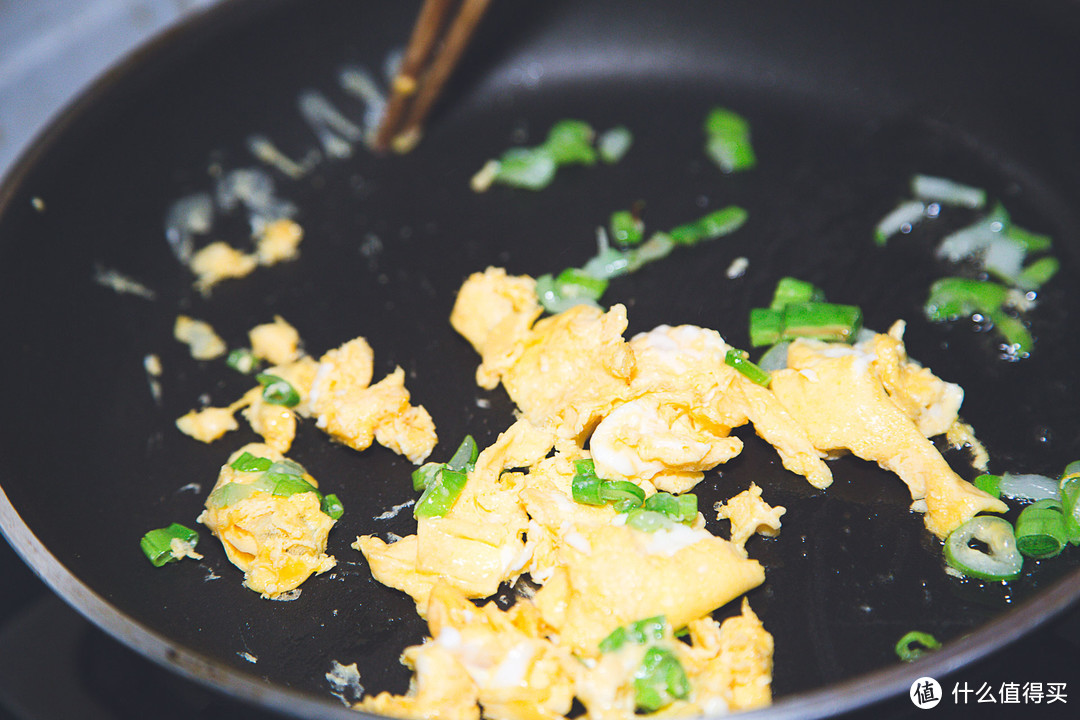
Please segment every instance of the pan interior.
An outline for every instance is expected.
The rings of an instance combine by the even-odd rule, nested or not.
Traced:
[[[218,10],[153,50],[90,94],[6,188],[0,215],[8,402],[20,430],[5,434],[0,470],[4,490],[28,528],[76,577],[135,622],[241,673],[326,698],[330,662],[357,663],[367,690],[404,692],[409,678],[397,655],[425,634],[410,599],[373,581],[362,557],[348,546],[361,533],[408,535],[414,526],[407,510],[385,520],[377,516],[413,498],[407,461],[378,447],[361,454],[330,443],[312,426],[302,426],[292,453],[348,509],[329,541],[339,567],[307,582],[296,602],[266,602],[245,588],[215,541],[203,539],[204,560],[153,570],[137,549],[142,532],[174,521],[192,525],[226,455],[255,436],[245,429],[207,447],[177,433],[172,421],[201,402],[222,406],[243,394],[250,382],[217,363],[196,362],[170,335],[178,312],[209,321],[232,347],[246,343],[246,329],[281,315],[298,328],[313,356],[360,334],[375,348],[376,378],[401,365],[415,400],[432,412],[445,450],[467,432],[489,444],[514,416],[506,394],[474,386],[475,354],[446,321],[457,289],[468,274],[492,264],[532,276],[580,264],[595,252],[595,230],[613,211],[641,201],[651,230],[671,227],[728,204],[744,205],[752,218],[739,233],[614,281],[604,301],[627,304],[631,334],[662,323],[706,325],[745,347],[748,310],[767,303],[776,279],[789,274],[817,283],[831,300],[861,305],[874,330],[905,318],[911,354],[967,391],[963,413],[990,450],[993,469],[1053,474],[1080,454],[1080,423],[1074,410],[1078,375],[1065,309],[1080,307],[1077,286],[1057,280],[1045,288],[1033,323],[1038,351],[1022,363],[999,360],[993,335],[925,322],[920,311],[929,283],[949,270],[931,259],[937,235],[917,231],[881,249],[872,244],[873,225],[905,195],[912,173],[940,174],[983,187],[1006,203],[1019,223],[1054,236],[1067,278],[1074,271],[1078,221],[1066,198],[1075,197],[1077,99],[1056,92],[1076,81],[1077,61],[1046,77],[1041,61],[1078,54],[1037,15],[961,2],[938,24],[922,21],[929,4],[801,3],[614,3],[498,4],[422,143],[408,156],[375,157],[358,144],[347,158],[322,157],[303,178],[288,178],[248,154],[249,137],[262,134],[296,159],[319,145],[297,108],[298,97],[314,89],[359,124],[365,105],[340,85],[342,67],[364,68],[378,78],[416,10],[409,4],[249,2]],[[782,699],[890,665],[896,638],[916,628],[948,641],[971,633],[1080,565],[1075,548],[1005,588],[960,582],[944,574],[940,554],[897,479],[851,457],[834,462],[835,485],[824,495],[782,469],[771,448],[744,431],[745,451],[698,487],[703,509],[757,482],[770,502],[788,508],[780,538],[751,541],[748,550],[766,566],[767,580],[749,599],[776,640],[775,694]],[[252,166],[267,174],[306,230],[301,259],[198,294],[165,243],[163,221],[175,200],[213,190],[224,175]],[[567,170],[544,192],[469,190],[470,176],[509,145],[538,143],[554,120],[584,118],[599,130],[626,124],[635,144],[620,164]],[[702,155],[701,120],[717,104],[749,117],[761,164],[751,173],[724,175]],[[209,238],[245,243],[248,217],[220,206]],[[153,300],[113,291],[94,281],[99,268],[117,270],[154,290]],[[160,403],[153,400],[143,362],[152,353],[163,363]],[[975,28],[961,49],[949,33],[964,10]],[[1014,47],[1045,32],[1039,54],[1024,55]],[[742,278],[725,274],[737,257],[750,263]],[[946,455],[969,478],[963,452]]]

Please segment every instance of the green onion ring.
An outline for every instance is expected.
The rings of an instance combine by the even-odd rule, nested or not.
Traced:
[[[1060,500],[1052,499],[1039,500],[1024,508],[1016,522],[1016,546],[1023,555],[1036,559],[1044,559],[1054,557],[1061,553],[1069,538]]]
[[[967,576],[989,581],[1008,581],[1018,577],[1022,569],[1023,557],[1016,547],[1016,540],[1012,525],[1002,518],[994,516],[977,516],[963,524],[951,533],[945,541],[945,558],[949,565]],[[969,546],[974,539],[987,544],[989,552],[984,552]]]
[[[895,647],[895,651],[900,660],[906,662],[911,662],[923,655],[927,651],[933,651],[941,648],[941,643],[931,634],[919,631],[910,631],[900,638]]]

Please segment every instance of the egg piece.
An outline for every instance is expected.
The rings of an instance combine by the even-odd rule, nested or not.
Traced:
[[[694,703],[702,714],[720,714],[726,710],[735,711],[764,707],[770,704],[774,646],[773,638],[764,628],[760,620],[751,609],[747,599],[743,598],[740,614],[718,623],[710,616],[691,621],[687,626],[691,643],[689,650],[684,656],[686,669],[694,687]]]
[[[311,574],[320,574],[334,567],[337,561],[325,552],[329,531],[336,522],[322,511],[319,496],[314,492],[300,492],[282,497],[260,489],[226,505],[218,505],[212,492],[197,522],[205,524],[221,542],[230,561],[245,573],[244,586],[271,599],[298,588]],[[231,483],[241,486],[253,484],[261,478],[263,472],[247,472],[234,469],[231,464],[245,452],[276,462],[286,461],[285,456],[268,445],[251,443],[234,452],[220,471],[214,491]],[[313,486],[318,486],[314,478],[305,473],[302,478]]]
[[[351,391],[368,387],[373,379],[373,368],[374,352],[365,338],[357,337],[336,348],[328,351],[319,359],[317,372],[312,384],[310,400],[314,406],[318,406],[320,402],[331,403]]]
[[[911,360],[908,356],[903,341],[906,324],[902,320],[894,323],[887,333],[878,333],[852,346],[841,343],[829,343],[818,341],[803,341],[789,349],[789,367],[802,367],[812,362],[815,356],[854,355],[869,363],[871,372],[876,376],[895,405],[911,418],[926,438],[946,433],[958,420],[958,413],[963,401],[964,391],[959,385],[946,382],[935,376],[931,370]]]
[[[630,720],[635,717],[635,700],[634,677],[648,649],[655,647],[670,652],[683,668],[691,689],[687,698],[674,701],[653,715],[659,717],[679,717],[718,716],[734,711],[766,706],[770,703],[773,660],[773,640],[744,598],[741,613],[720,623],[707,616],[693,620],[686,625],[690,643],[680,642],[674,638],[669,622],[661,638],[653,638],[645,645],[630,642],[576,666],[575,691],[590,718]]]
[[[489,267],[483,272],[470,275],[460,289],[450,316],[450,321],[455,330],[469,341],[481,357],[481,363],[476,372],[476,383],[487,389],[495,389],[506,370],[513,365],[522,352],[531,326],[543,311],[535,295],[535,280],[528,276],[509,276],[503,268]]]
[[[479,701],[486,717],[514,720],[533,720],[562,718],[570,711],[573,699],[573,667],[577,662],[566,649],[558,646],[539,634],[544,627],[538,613],[527,599],[519,600],[510,611],[503,611],[492,601],[478,607],[450,586],[440,585],[433,589],[428,605],[428,622],[433,642],[449,650],[460,660],[477,688]]]
[[[533,327],[517,360],[503,375],[503,385],[524,416],[537,426],[554,430],[557,436],[581,442],[605,414],[628,398],[630,381],[635,369],[633,352],[622,337],[627,325],[625,306],[616,304],[607,312],[583,304],[539,321]]]
[[[234,416],[235,410],[231,408],[209,407],[200,410],[192,410],[175,421],[176,427],[183,433],[201,442],[210,443],[218,439],[228,432],[237,430],[239,425]]]
[[[958,419],[946,430],[946,439],[950,446],[955,449],[967,448],[971,455],[971,463],[973,467],[983,473],[988,473],[989,455],[984,445],[976,437],[972,426]]]
[[[586,525],[608,525],[616,520],[618,514],[611,505],[593,506],[573,501],[571,485],[575,472],[573,461],[582,457],[581,453],[558,453],[553,457],[544,459],[533,466],[524,481],[519,497],[530,519],[527,530],[528,564],[525,568],[535,583],[545,584],[561,563],[559,551],[564,544],[570,544],[582,549],[588,549],[588,542],[576,528]]]
[[[804,477],[814,488],[825,489],[834,482],[831,471],[824,461],[827,453],[815,445],[810,435],[800,422],[777,397],[772,386],[765,388],[739,375],[733,383],[731,392],[724,397],[726,412],[744,414],[752,424],[756,434],[770,444],[777,452],[783,466],[788,470]]]
[[[560,564],[550,579],[536,594],[535,601],[544,619],[559,635],[561,642],[583,656],[596,656],[598,643],[617,627],[642,618],[665,615],[672,626],[680,627],[704,615],[764,582],[764,571],[757,561],[742,557],[732,544],[703,530],[681,526],[648,534],[627,526],[576,526],[584,542],[582,546],[567,542],[559,548]]]
[[[697,414],[710,422],[715,433],[722,434],[720,428],[733,428],[752,422],[756,434],[774,447],[786,469],[803,476],[815,487],[824,488],[832,482],[831,472],[823,460],[822,454],[810,441],[805,432],[768,390],[754,383],[726,363],[725,358],[730,347],[716,331],[689,325],[675,326],[661,325],[648,332],[637,335],[629,341],[637,362],[632,391],[634,395],[659,392],[683,394]]]
[[[786,508],[779,506],[772,506],[763,500],[761,488],[752,482],[748,489],[735,495],[727,501],[716,505],[717,519],[726,519],[730,521],[730,541],[745,554],[745,543],[754,534],[772,537],[778,536],[781,526],[780,517],[786,512]]]
[[[742,448],[741,440],[727,435],[728,428],[709,424],[709,420],[695,412],[693,406],[678,396],[649,394],[630,401],[616,408],[600,421],[591,436],[589,446],[598,476],[611,480],[650,481],[656,489],[674,493],[687,492],[704,477],[704,472],[738,455]]]
[[[252,389],[246,397],[250,404],[243,410],[243,415],[255,432],[262,436],[264,443],[282,453],[288,452],[295,437],[297,428],[296,414],[289,408],[281,405],[265,402],[261,387]]]
[[[460,495],[444,517],[419,518],[416,534],[390,544],[374,536],[359,536],[353,547],[363,553],[376,579],[412,596],[423,616],[431,589],[439,582],[445,582],[471,598],[487,597],[495,593],[500,585],[521,573],[529,559],[523,535],[530,521],[518,499],[522,474],[502,472],[509,467],[537,461],[550,449],[551,434],[540,431],[524,421],[518,421],[479,455]]]
[[[225,354],[227,347],[225,343],[209,323],[183,315],[178,315],[175,321],[173,333],[175,339],[188,345],[192,358],[199,360],[209,360],[217,358]]]
[[[831,348],[828,344],[796,340],[789,349],[789,369],[774,372],[771,387],[776,396],[806,431],[814,446],[825,452],[848,450],[860,458],[876,462],[883,468],[897,474],[907,485],[914,501],[925,500],[924,522],[930,531],[942,539],[961,524],[981,511],[1005,512],[1006,505],[958,477],[934,446],[919,429],[914,420],[892,400],[871,368],[872,359],[865,354],[850,348]]]
[[[357,710],[395,718],[430,718],[434,720],[481,720],[477,689],[464,666],[453,653],[441,645],[429,642],[403,657],[415,673],[407,695],[394,695],[388,692],[365,698],[352,707]]]
[[[275,316],[274,322],[258,325],[248,331],[249,341],[253,355],[274,365],[284,365],[297,359],[300,355],[299,343],[300,339],[299,332],[280,316]]]
[[[286,218],[281,218],[268,223],[264,226],[256,240],[256,249],[255,254],[258,264],[266,266],[273,265],[279,262],[294,260],[299,256],[299,246],[303,238],[303,228],[293,220]]]
[[[225,279],[243,277],[254,271],[258,264],[257,257],[242,252],[221,241],[215,241],[202,248],[191,257],[189,267],[196,276],[195,288],[204,295],[208,295],[213,286]]]
[[[589,664],[582,664],[577,670],[575,680],[575,694],[586,710],[586,717],[592,720],[632,720],[635,716],[636,698],[633,682],[634,674],[641,665],[647,650],[646,646],[629,643],[616,652],[609,652],[594,658],[589,658]],[[669,706],[661,711],[664,716],[671,716],[673,707]],[[669,649],[673,649],[669,643],[662,643]]]
[[[866,349],[874,356],[873,369],[892,400],[912,418],[921,432],[928,437],[944,434],[958,421],[958,413],[964,399],[964,391],[959,385],[946,382],[935,376],[932,371],[910,360],[903,342],[904,321],[896,321],[887,334],[877,333],[866,345]]]
[[[310,400],[317,426],[335,439],[357,450],[367,449],[376,440],[388,448],[404,455],[415,464],[422,462],[434,448],[437,438],[433,420],[423,407],[410,405],[410,395],[404,384],[404,371],[399,367],[376,384],[370,386],[371,364],[370,347],[357,339],[324,356],[313,383]]]

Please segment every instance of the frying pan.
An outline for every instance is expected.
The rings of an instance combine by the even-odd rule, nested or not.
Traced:
[[[0,191],[0,296],[4,309],[7,429],[0,454],[0,524],[13,546],[60,595],[102,628],[158,662],[248,701],[301,717],[356,717],[329,693],[330,662],[356,663],[368,692],[407,689],[398,653],[425,633],[409,598],[372,580],[363,558],[348,547],[358,534],[410,534],[409,511],[378,517],[413,497],[407,461],[379,447],[357,454],[303,424],[291,454],[343,500],[347,512],[329,538],[337,569],[308,581],[295,602],[270,602],[245,589],[217,543],[202,532],[204,559],[153,569],[140,554],[137,540],[149,528],[194,520],[226,454],[256,437],[244,429],[208,446],[177,433],[173,419],[206,401],[220,406],[239,396],[251,382],[217,363],[195,361],[170,333],[178,312],[208,320],[232,346],[245,344],[247,328],[281,315],[298,328],[313,355],[363,334],[375,348],[376,377],[401,365],[415,401],[428,407],[440,430],[439,460],[466,432],[489,444],[513,419],[508,397],[474,387],[475,354],[446,322],[456,290],[466,275],[492,264],[535,275],[583,263],[594,251],[595,228],[613,211],[643,200],[649,228],[670,227],[732,202],[745,206],[752,219],[738,233],[614,281],[604,300],[628,305],[631,334],[666,322],[716,327],[733,345],[747,346],[747,311],[766,303],[777,277],[792,274],[822,286],[831,300],[862,305],[868,326],[879,330],[904,317],[911,354],[967,390],[963,413],[991,451],[992,469],[1053,474],[1080,454],[1076,341],[1071,331],[1080,222],[1074,209],[1080,183],[1080,8],[1074,3],[901,2],[501,2],[494,5],[419,146],[409,155],[376,157],[355,143],[349,156],[322,155],[306,175],[293,179],[251,157],[248,139],[262,134],[293,159],[321,146],[297,108],[297,97],[314,89],[358,124],[366,106],[338,82],[342,67],[364,68],[378,78],[416,16],[416,4],[234,0],[196,18],[133,56],[84,94],[19,163]],[[743,430],[743,455],[708,475],[698,490],[704,508],[757,482],[770,502],[788,507],[780,538],[749,543],[768,579],[749,599],[776,640],[773,717],[819,717],[902,693],[920,675],[941,677],[1024,634],[1080,598],[1080,556],[1074,547],[1052,561],[1028,562],[1024,577],[1006,587],[963,582],[944,574],[939,544],[928,535],[898,480],[853,457],[833,462],[836,483],[824,494],[782,469],[774,452]],[[919,312],[928,285],[950,270],[931,258],[937,231],[916,231],[879,249],[871,241],[873,225],[903,196],[914,172],[943,175],[989,189],[1024,226],[1052,235],[1064,270],[1042,292],[1032,319],[1037,351],[1019,363],[999,359],[994,336],[962,323],[932,326]],[[199,294],[165,241],[164,220],[176,200],[209,191],[232,170],[254,167],[269,176],[306,231],[301,258]],[[632,151],[617,165],[568,169],[545,191],[469,190],[470,175],[510,145],[538,142],[552,122],[579,117],[602,129],[625,123],[636,134]],[[714,104],[736,109],[751,120],[759,167],[725,177],[702,154],[701,120]],[[932,632],[947,646],[911,666],[896,663],[892,644],[911,628]],[[209,238],[242,244],[248,236],[248,214],[219,206]],[[123,273],[153,291],[153,299],[115,291],[94,280],[101,268]],[[160,398],[151,392],[143,363],[149,353],[161,358]],[[740,256],[749,260],[747,274],[730,280],[724,271]],[[967,478],[973,474],[962,452],[946,455]]]

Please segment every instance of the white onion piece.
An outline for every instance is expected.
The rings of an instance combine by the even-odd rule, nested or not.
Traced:
[[[913,175],[911,182],[911,189],[916,198],[929,202],[933,202],[976,209],[984,207],[986,200],[986,190],[962,184],[945,178],[922,175]]]
[[[875,228],[875,240],[878,245],[884,245],[890,237],[898,233],[907,233],[911,231],[913,226],[926,217],[926,207],[923,202],[916,200],[903,202],[881,219]]]
[[[1035,474],[1018,474],[1004,473],[999,488],[1002,495],[1009,498],[1027,500],[1056,499],[1060,501],[1059,482],[1046,476]]]

